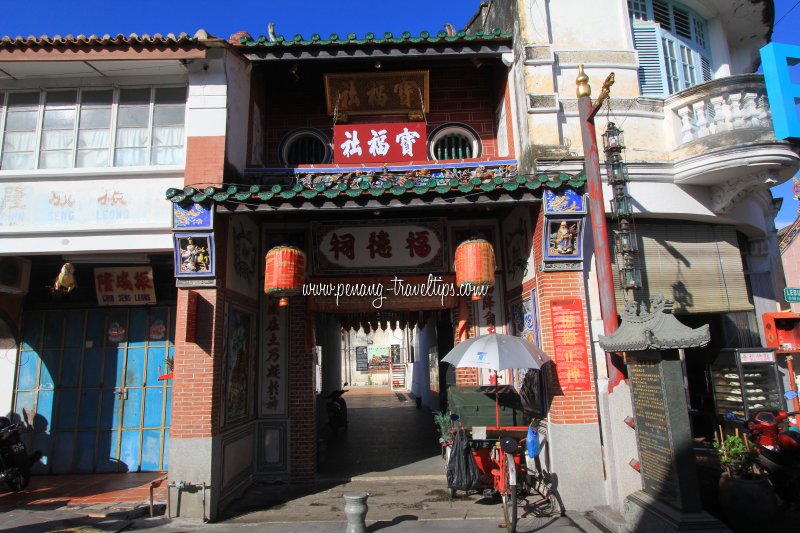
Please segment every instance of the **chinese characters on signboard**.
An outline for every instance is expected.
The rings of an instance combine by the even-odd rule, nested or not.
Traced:
[[[417,113],[421,115],[424,109],[430,109],[428,99],[428,71],[403,71],[356,73],[334,73],[325,75],[326,105],[328,115],[363,115],[374,114],[379,115],[405,113]]]
[[[360,224],[347,225],[319,223],[313,225],[316,248],[315,258],[320,272],[349,272],[354,268],[364,271],[369,270],[381,270],[402,268],[408,272],[434,272],[446,269],[446,259],[444,255],[444,224],[438,220],[427,221],[419,220],[415,225],[401,223],[385,222],[379,226]]]
[[[261,376],[260,406],[261,416],[277,416],[286,414],[287,352],[287,337],[286,312],[282,312],[277,299],[267,298],[261,309],[265,309],[263,327],[263,345],[260,368]]]
[[[406,122],[402,123],[335,125],[334,130],[333,146],[334,152],[334,162],[342,164],[357,163],[398,162],[426,159],[426,124],[422,122]]]
[[[156,303],[156,296],[153,281],[152,267],[146,266],[131,266],[125,267],[94,268],[94,273],[96,292],[98,304],[108,306],[122,305],[126,306],[135,305],[152,305]]]
[[[581,300],[576,298],[574,299],[554,300],[550,302],[553,332],[554,352],[559,387],[563,392],[574,391],[591,391],[591,378],[588,361],[585,326]]]

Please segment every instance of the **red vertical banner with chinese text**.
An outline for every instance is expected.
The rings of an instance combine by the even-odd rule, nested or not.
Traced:
[[[581,299],[575,298],[554,300],[550,302],[553,334],[554,356],[560,389],[565,392],[576,391],[591,391],[591,374],[589,366],[586,342],[586,329]]]

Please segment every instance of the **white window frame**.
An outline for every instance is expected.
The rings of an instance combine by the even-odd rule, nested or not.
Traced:
[[[136,85],[117,87],[55,87],[44,89],[33,88],[8,90],[0,90],[0,167],[4,156],[3,149],[6,131],[6,123],[8,115],[8,101],[11,94],[39,92],[39,99],[35,134],[36,142],[32,168],[20,169],[0,169],[0,176],[4,173],[16,173],[35,170],[44,170],[50,172],[56,172],[64,170],[82,169],[88,171],[106,168],[117,168],[121,169],[143,167],[184,166],[186,157],[188,101],[188,86],[175,84],[153,86],[149,85]],[[77,90],[76,104],[74,108],[75,116],[71,162],[70,167],[42,168],[40,164],[42,138],[44,131],[43,122],[47,92],[68,91]],[[79,125],[83,91],[92,92],[100,90],[112,90],[109,154],[107,165],[95,167],[77,167]],[[149,94],[147,155],[143,165],[125,166],[116,164],[116,141],[118,126],[119,97],[120,91],[128,89],[149,89]],[[153,136],[156,89],[181,89],[186,89],[186,100],[184,104],[184,116],[182,145],[183,151],[183,159],[173,164],[157,165],[152,163]]]
[[[660,75],[662,80],[663,90],[659,95],[663,97],[710,80],[712,60],[708,44],[707,22],[693,10],[683,4],[669,0],[660,0],[668,9],[670,21],[669,28],[655,21],[653,7],[653,0],[628,0],[627,4],[634,37],[634,46],[636,46],[637,37],[642,38],[637,35],[637,29],[642,30],[649,26],[649,32],[655,32],[659,49],[658,53],[661,70]],[[689,18],[688,22],[692,37],[687,38],[676,33],[674,11],[675,7],[687,13]],[[649,70],[647,77],[650,84],[660,74]],[[647,20],[641,19],[641,6],[646,2]],[[657,96],[658,90],[649,85],[647,96]],[[640,89],[644,90],[645,86],[640,73]],[[649,62],[646,67],[640,66],[640,70],[643,68],[652,69],[653,65]],[[708,65],[708,69],[704,68],[704,63]],[[641,54],[642,50],[636,49]]]

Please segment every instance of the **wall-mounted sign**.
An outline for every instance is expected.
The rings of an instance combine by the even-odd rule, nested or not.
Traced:
[[[369,371],[369,359],[367,350],[367,346],[359,346],[355,348],[356,352],[356,371]]]
[[[379,224],[371,223],[311,223],[314,239],[314,257],[318,273],[363,272],[378,272],[382,271],[435,273],[447,270],[444,222],[440,219],[420,219],[413,223],[385,221]]]
[[[771,352],[744,352],[740,354],[741,363],[775,363],[775,353],[770,351]]]
[[[175,178],[127,179],[114,180],[7,182],[0,186],[0,233],[39,232],[52,232],[56,226],[60,232],[82,230],[163,229],[170,228],[169,209],[166,202],[152,200],[157,193],[161,194],[166,188],[178,186]]]
[[[575,214],[586,214],[585,198],[583,194],[579,193],[572,189],[566,189],[559,191],[552,191],[546,188],[544,191],[544,200],[545,214],[558,214],[562,213]]]
[[[326,105],[328,115],[379,115],[405,113],[422,113],[423,109],[430,109],[428,98],[428,70],[402,71],[355,73],[337,73],[325,75]]]
[[[107,267],[94,269],[94,277],[98,304],[102,306],[113,306],[152,305],[157,303],[153,280],[152,266],[131,266],[129,267]]]
[[[359,163],[399,162],[426,159],[426,124],[422,122],[406,122],[402,123],[370,124],[335,125],[333,142],[334,156],[334,162],[340,164]]]
[[[173,228],[182,230],[191,229],[213,229],[213,210],[198,203],[194,203],[185,207],[173,203]]]
[[[574,391],[591,391],[591,374],[589,368],[585,325],[581,299],[552,300],[550,304],[553,333],[554,355],[559,387],[563,392]]]
[[[800,46],[773,42],[760,49],[761,60],[774,130],[776,138],[780,140],[788,138],[800,138],[800,119],[797,112],[796,103],[800,95],[800,85],[793,74],[793,68],[800,58]]]
[[[583,218],[559,219],[545,218],[543,242],[543,256],[544,261],[580,261],[583,257]]]
[[[260,413],[261,417],[285,416],[287,411],[288,357],[288,313],[278,305],[278,300],[274,298],[262,298],[262,346],[259,369],[260,397]]]
[[[369,369],[388,369],[389,365],[390,347],[386,345],[375,346],[377,345],[371,345],[367,347]]]
[[[174,262],[176,278],[209,277],[215,277],[215,261],[213,233],[174,233]]]

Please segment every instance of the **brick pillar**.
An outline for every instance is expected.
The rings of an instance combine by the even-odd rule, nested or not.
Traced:
[[[204,484],[210,487],[206,493],[205,510],[198,492],[182,492],[179,506],[174,488],[172,514],[199,520],[204,516],[216,519],[222,479],[219,463],[219,446],[224,308],[225,252],[227,244],[227,223],[223,217],[217,217],[215,231],[217,288],[178,288],[175,340],[175,356],[169,455],[169,481],[177,483]],[[187,140],[187,156],[184,184],[202,187],[222,183],[225,153],[225,136],[198,137],[190,136]]]
[[[173,493],[173,516],[198,519],[205,515],[215,519],[221,479],[214,467],[215,449],[215,437],[219,431],[220,381],[222,373],[222,347],[223,299],[218,289],[178,289],[178,295],[175,340],[175,353],[169,463],[169,482],[205,483],[211,487],[206,494],[206,510],[201,507],[201,499],[196,493],[186,492],[182,493],[180,509]]]
[[[563,272],[537,272],[535,282],[539,304],[542,349],[552,357],[554,353],[553,319],[551,313],[551,301],[569,299],[580,301],[583,317],[583,342],[586,348],[580,351],[589,369],[591,386],[589,391],[562,391],[557,380],[558,368],[552,368],[547,376],[548,388],[552,399],[548,417],[549,454],[553,471],[558,474],[560,490],[566,508],[584,511],[605,503],[603,479],[603,462],[596,392],[596,384],[587,309],[586,284],[583,271]],[[543,258],[543,234],[544,216],[540,214],[534,218],[536,225],[534,232],[534,258]]]
[[[313,334],[308,328],[313,328],[313,318],[308,312],[305,298],[291,298],[288,309],[290,334],[289,343],[288,368],[290,440],[289,444],[290,478],[291,483],[314,483],[316,474],[316,441],[317,437],[316,418],[316,400],[314,386]]]

